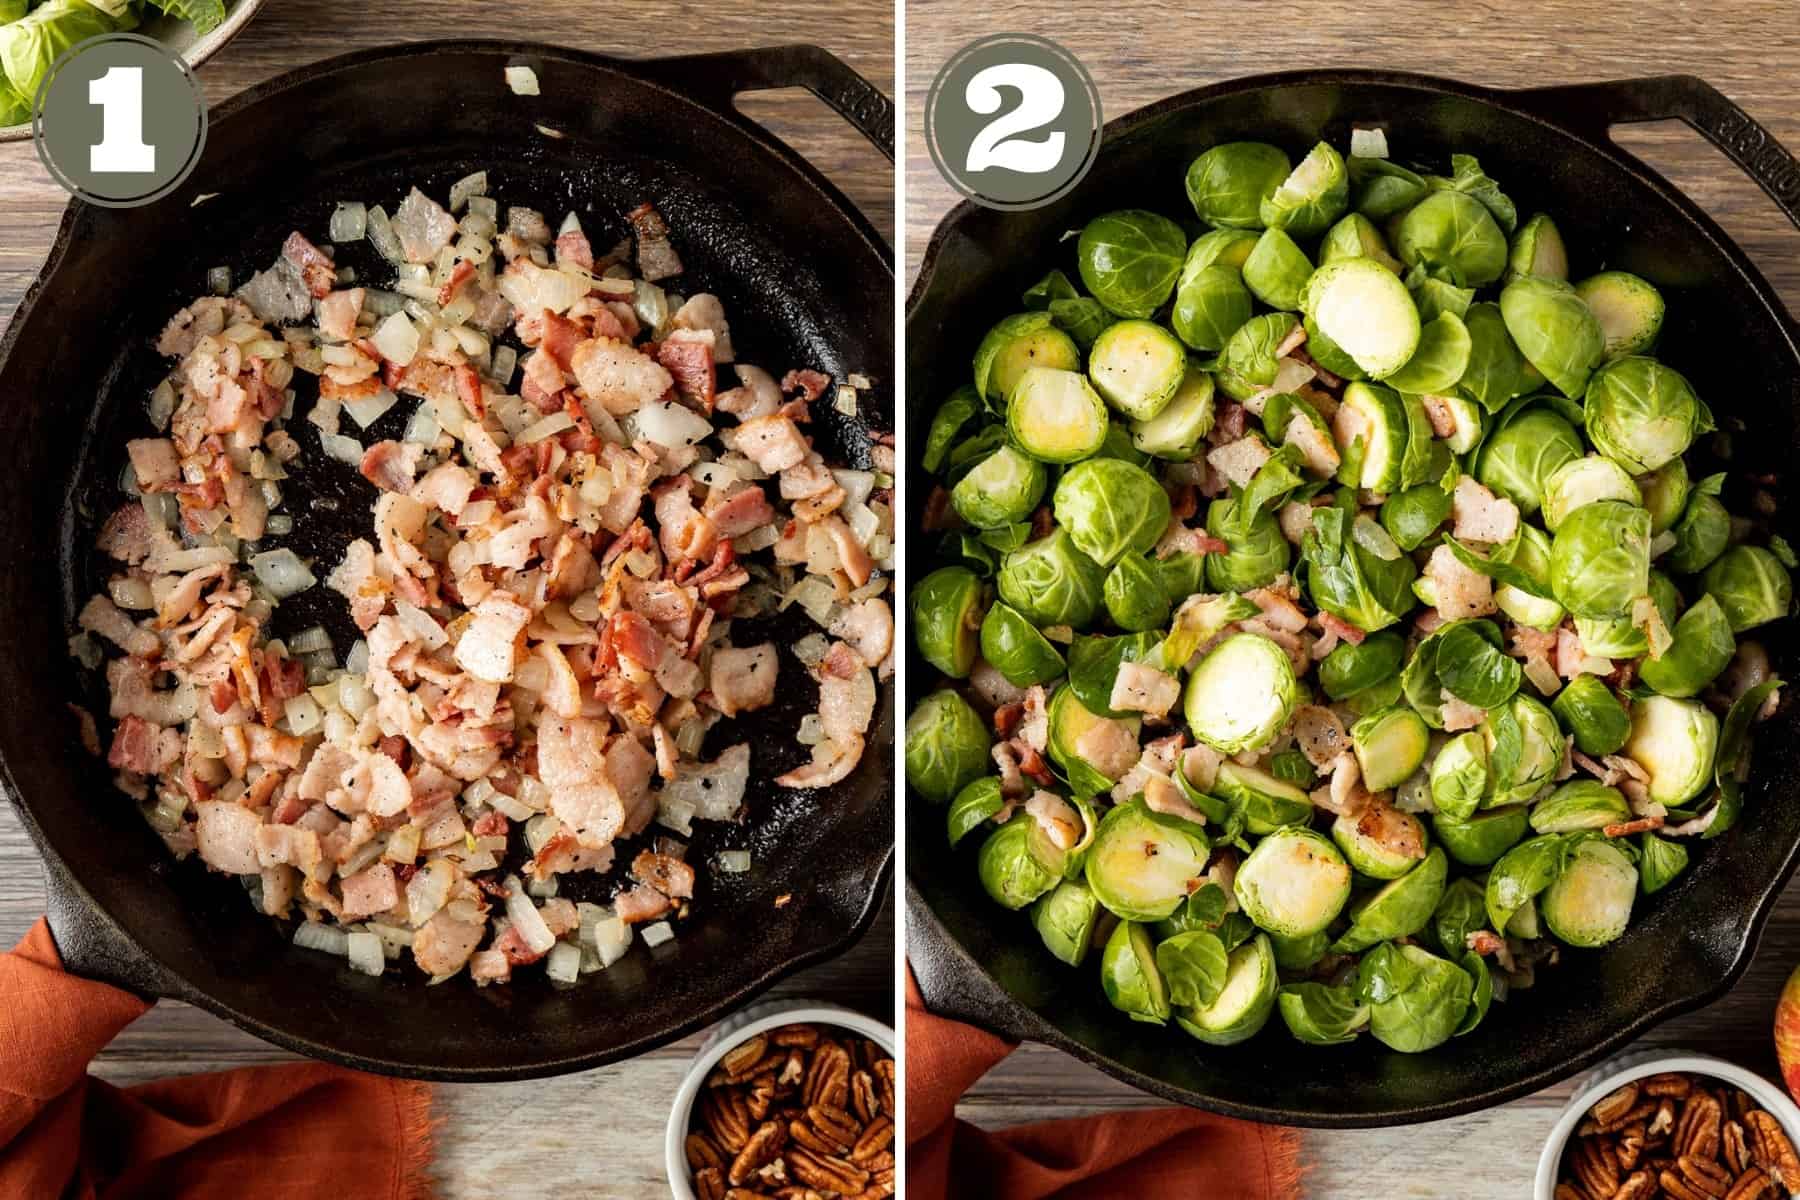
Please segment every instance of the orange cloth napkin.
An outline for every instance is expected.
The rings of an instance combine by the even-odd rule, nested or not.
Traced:
[[[86,1075],[89,1060],[150,1006],[129,992],[65,973],[46,921],[40,920],[15,949],[0,957],[0,1196],[86,1200],[237,1200],[246,1195],[320,1197],[329,1200],[427,1200],[434,1192],[426,1173],[432,1148],[428,1087],[313,1063],[258,1067],[183,1077],[122,1089]]]
[[[905,1196],[910,1200],[953,1200],[964,1197],[992,1200],[1159,1200],[1164,1197],[1198,1200],[1284,1200],[1300,1195],[1299,1131],[1250,1123],[1182,1108],[1149,1109],[1098,1117],[1044,1122],[988,1132],[955,1118],[955,1105],[966,1089],[1017,1046],[972,1026],[929,1013],[909,971],[906,1014],[907,1148]]]

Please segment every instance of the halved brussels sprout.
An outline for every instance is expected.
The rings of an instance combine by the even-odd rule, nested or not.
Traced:
[[[1251,633],[1237,633],[1225,638],[1209,652],[1191,674],[1186,685],[1182,710],[1191,732],[1199,740],[1229,756],[1266,745],[1287,723],[1297,702],[1299,690],[1287,653],[1271,640]]]
[[[1114,408],[1133,420],[1149,420],[1159,414],[1178,389],[1186,370],[1187,354],[1180,341],[1161,325],[1145,320],[1124,320],[1108,326],[1094,342],[1089,354],[1088,373],[1098,393]]]
[[[1712,783],[1714,760],[1719,738],[1719,719],[1700,702],[1652,695],[1635,701],[1631,708],[1632,732],[1622,751],[1649,774],[1649,798],[1668,807],[1680,807],[1699,796]]]
[[[1304,349],[1319,367],[1349,381],[1366,380],[1368,374],[1343,350],[1330,340],[1319,327],[1315,319],[1309,314],[1302,317],[1307,336]],[[1303,292],[1302,303],[1307,301]]]
[[[1542,834],[1566,833],[1602,829],[1608,825],[1630,821],[1632,814],[1629,806],[1620,790],[1591,779],[1578,779],[1564,784],[1532,807],[1530,825],[1534,832]]]
[[[1686,847],[1679,842],[1664,839],[1646,831],[1642,836],[1639,867],[1640,873],[1639,886],[1645,895],[1653,894],[1669,884],[1687,867],[1689,855]]]
[[[1595,757],[1616,753],[1624,746],[1630,735],[1631,719],[1624,706],[1608,686],[1597,676],[1583,674],[1570,681],[1553,700],[1552,709],[1566,730],[1574,736],[1576,746],[1582,753]]]
[[[1211,790],[1242,818],[1245,830],[1255,835],[1265,835],[1285,826],[1303,824],[1312,818],[1313,808],[1307,793],[1298,786],[1261,769],[1233,762],[1220,763]]]
[[[1334,1045],[1353,1041],[1358,1033],[1368,1025],[1369,1008],[1357,1001],[1354,988],[1347,985],[1331,986],[1316,981],[1281,986],[1277,995],[1278,1009],[1291,1034],[1298,1040],[1309,1045]]]
[[[1663,298],[1654,286],[1636,275],[1621,271],[1608,271],[1592,276],[1576,285],[1576,292],[1594,313],[1603,331],[1605,357],[1611,359],[1644,352],[1653,344],[1661,328],[1665,309]]]
[[[935,473],[943,467],[950,450],[967,424],[979,414],[982,408],[981,396],[972,385],[965,384],[954,391],[937,409],[928,430],[922,461],[925,471]]]
[[[998,777],[989,776],[976,779],[958,792],[948,808],[946,820],[948,839],[952,847],[998,814],[1006,806]]]
[[[1205,560],[1211,556],[1184,552],[1159,560],[1152,558],[1151,563],[1161,580],[1164,591],[1172,605],[1178,608],[1192,596],[1203,591],[1205,587]]]
[[[1648,625],[1635,602],[1633,609],[1619,616],[1608,618],[1576,617],[1573,622],[1584,653],[1604,658],[1625,659],[1637,658],[1649,652]],[[1673,628],[1680,611],[1680,596],[1673,583],[1660,571],[1652,569],[1649,574],[1648,594],[1655,606],[1664,633]],[[1662,634],[1659,632],[1659,647],[1664,649]]]
[[[1436,532],[1452,514],[1453,504],[1451,495],[1436,483],[1423,483],[1389,495],[1379,510],[1381,523],[1400,548],[1409,552],[1417,549]]]
[[[1725,551],[1705,571],[1701,581],[1706,593],[1716,598],[1728,619],[1733,633],[1739,633],[1787,615],[1792,601],[1792,584],[1788,571],[1771,551],[1760,547],[1739,544]]]
[[[1480,731],[1471,730],[1459,734],[1444,745],[1432,762],[1429,775],[1431,794],[1436,811],[1451,819],[1468,821],[1480,806],[1488,791],[1490,782],[1486,739]]]
[[[1251,228],[1215,228],[1201,235],[1190,245],[1183,271],[1198,271],[1213,265],[1222,265],[1241,271],[1260,235]]]
[[[1611,617],[1629,612],[1633,601],[1646,594],[1649,584],[1650,516],[1643,508],[1614,500],[1602,500],[1580,507],[1563,519],[1551,546],[1550,581],[1557,600],[1577,617]]]
[[[1466,454],[1479,444],[1485,431],[1485,421],[1480,405],[1458,392],[1438,395],[1436,398],[1449,415],[1454,427],[1452,433],[1443,439],[1444,443],[1454,455]]]
[[[1310,237],[1323,233],[1348,207],[1348,177],[1344,160],[1337,150],[1324,142],[1319,142],[1275,190],[1262,200],[1260,210],[1262,223],[1269,228],[1286,230],[1298,237]]]
[[[963,787],[982,776],[988,767],[991,742],[987,726],[959,694],[947,688],[933,692],[920,701],[909,716],[905,727],[905,766],[908,783],[923,797],[936,804],[951,800]]]
[[[1014,443],[1032,457],[1047,463],[1071,463],[1087,457],[1099,450],[1110,428],[1105,404],[1084,375],[1077,371],[1035,366],[1026,371],[1006,397],[1007,431]]]
[[[1052,500],[1055,519],[1081,552],[1104,567],[1111,567],[1126,556],[1146,553],[1157,543],[1169,522],[1170,498],[1152,474],[1140,467],[1115,459],[1094,459],[1078,464],[1066,471],[1057,485]]]
[[[1214,422],[1214,381],[1208,373],[1190,365],[1174,395],[1155,417],[1145,421],[1132,421],[1129,427],[1133,446],[1139,451],[1162,459],[1179,462],[1190,461],[1198,454]]]
[[[1108,789],[1130,768],[1140,726],[1139,717],[1108,718],[1095,713],[1084,705],[1071,685],[1056,689],[1047,706],[1048,751],[1053,762],[1062,767],[1073,788],[1081,795],[1092,795]]]
[[[1638,476],[1635,481],[1639,489],[1644,507],[1652,514],[1652,535],[1659,534],[1674,527],[1684,512],[1691,489],[1691,483],[1684,459],[1677,457],[1658,469]]]
[[[1264,223],[1262,203],[1282,185],[1290,173],[1290,160],[1278,147],[1258,142],[1233,142],[1216,145],[1195,158],[1186,172],[1186,194],[1196,213],[1207,224],[1246,229],[1262,228]]]
[[[1306,286],[1301,305],[1320,333],[1370,377],[1379,380],[1399,370],[1412,358],[1420,343],[1421,330],[1416,305],[1402,280],[1370,258],[1348,258],[1325,264],[1313,273]]]
[[[1334,701],[1341,700],[1398,675],[1406,653],[1405,639],[1397,633],[1389,631],[1370,635],[1359,644],[1346,641],[1339,643],[1321,662],[1318,669],[1320,683],[1328,697]]]
[[[1206,523],[1207,532],[1227,542],[1227,553],[1210,553],[1204,556],[1204,571],[1209,586],[1218,591],[1244,592],[1268,585],[1290,566],[1291,550],[1274,515],[1265,511],[1255,516],[1246,534],[1237,530],[1236,501],[1228,497],[1222,497],[1209,504]]]
[[[1395,787],[1418,770],[1428,749],[1429,731],[1423,719],[1411,707],[1396,707],[1369,715],[1356,722],[1350,732],[1364,783],[1372,791],[1385,791]]]
[[[1241,269],[1243,283],[1256,298],[1273,309],[1298,311],[1301,292],[1313,271],[1313,265],[1304,252],[1284,230],[1272,227],[1264,231]]]
[[[1132,555],[1122,558],[1108,575],[1103,590],[1104,601],[1109,615],[1119,628],[1133,632],[1140,632],[1163,628],[1168,624],[1171,612],[1171,600],[1164,588],[1160,572],[1145,557]]]
[[[1228,952],[1220,938],[1209,929],[1191,929],[1173,935],[1157,943],[1155,951],[1156,962],[1164,980],[1172,1007],[1203,1007],[1215,1002],[1226,985],[1229,969]]]
[[[1346,258],[1367,257],[1399,276],[1403,265],[1391,253],[1380,231],[1369,217],[1359,212],[1353,212],[1343,217],[1328,231],[1321,244],[1319,254],[1321,264]]]
[[[1549,886],[1561,872],[1568,850],[1568,840],[1562,835],[1545,834],[1533,837],[1519,844],[1503,855],[1490,872],[1486,885],[1485,900],[1491,928],[1503,935],[1515,915]]]
[[[1106,942],[1101,958],[1101,979],[1104,992],[1114,1007],[1130,1016],[1132,1020],[1156,1024],[1165,1024],[1171,1011],[1166,987],[1155,961],[1153,942],[1148,926],[1126,919],[1118,925]]]
[[[1080,550],[1065,529],[1057,528],[1046,536],[1006,554],[997,577],[999,596],[1037,627],[1067,625],[1080,630],[1091,623],[1100,604],[1106,571]]]
[[[1569,262],[1564,242],[1554,222],[1548,215],[1539,213],[1519,227],[1513,238],[1508,263],[1508,278],[1533,275],[1564,281],[1568,278]]]
[[[1605,338],[1594,314],[1566,282],[1534,276],[1517,277],[1502,290],[1499,303],[1508,333],[1526,360],[1566,397],[1581,398],[1592,372],[1602,359]]]
[[[979,393],[996,406],[1003,404],[1026,371],[1034,367],[1079,370],[1081,365],[1080,351],[1072,339],[1056,325],[1049,312],[1028,312],[1005,317],[985,335],[978,346],[973,363],[975,385]]]
[[[1415,603],[1410,587],[1418,572],[1411,559],[1392,544],[1378,524],[1363,514],[1349,521],[1346,507],[1339,502],[1314,510],[1313,527],[1301,541],[1310,594],[1315,606],[1371,634],[1399,620]],[[1356,493],[1346,489],[1338,494],[1353,505]]]
[[[1232,334],[1250,319],[1253,313],[1252,296],[1238,268],[1219,263],[1195,268],[1191,253],[1177,285],[1175,302],[1170,319],[1172,327],[1183,342],[1197,350],[1216,351],[1223,348]]]
[[[1444,312],[1460,318],[1472,304],[1476,289],[1464,288],[1425,273],[1422,268],[1415,268],[1404,277],[1413,296],[1423,324],[1428,324]]]
[[[1450,1038],[1460,1028],[1471,1005],[1475,984],[1471,976],[1456,962],[1440,958],[1417,946],[1385,943],[1372,950],[1362,961],[1359,977],[1359,997],[1369,1008],[1371,1034],[1390,1049],[1406,1053],[1429,1051]]]
[[[1714,492],[1706,490],[1705,481],[1691,493],[1682,516],[1673,529],[1676,539],[1675,544],[1662,561],[1673,571],[1684,574],[1697,574],[1714,562],[1724,553],[1730,541],[1732,524],[1730,514]]]
[[[1406,452],[1410,429],[1400,394],[1377,384],[1355,382],[1348,384],[1332,423],[1335,438],[1344,455],[1338,482],[1385,494],[1400,488],[1402,463]]]
[[[1451,857],[1465,866],[1484,867],[1496,862],[1525,835],[1528,827],[1526,810],[1521,804],[1484,810],[1465,820],[1458,820],[1441,811],[1433,815],[1433,833]]]
[[[1389,386],[1411,395],[1436,394],[1447,392],[1459,382],[1468,366],[1472,350],[1472,343],[1466,327],[1454,312],[1442,312],[1422,326],[1418,348],[1404,366],[1387,377]]]
[[[990,606],[980,628],[981,656],[1015,686],[1026,687],[1054,679],[1064,673],[1065,663],[1062,653],[1023,615],[1003,601]]]
[[[1684,698],[1699,694],[1728,666],[1736,650],[1729,618],[1715,596],[1706,594],[1682,615],[1672,630],[1672,644],[1660,658],[1647,657],[1639,665],[1639,675],[1643,682],[1664,696]]]
[[[1052,955],[1068,965],[1077,966],[1084,960],[1091,947],[1100,905],[1082,880],[1066,879],[1035,902],[1031,910],[1031,919],[1045,947]]]
[[[1412,207],[1427,194],[1428,186],[1422,176],[1385,158],[1353,156],[1347,164],[1353,187],[1353,205],[1356,211],[1376,221],[1384,220]]]
[[[1189,887],[1205,870],[1211,847],[1201,827],[1183,819],[1154,812],[1138,798],[1110,810],[1102,819],[1085,862],[1085,878],[1089,888],[1107,910],[1128,921],[1156,921],[1168,917],[1188,898]]]
[[[1326,931],[1322,930],[1296,939],[1272,934],[1268,935],[1277,966],[1280,970],[1300,972],[1308,971],[1322,959],[1332,939]]]
[[[1039,504],[1046,485],[1044,464],[1005,444],[961,477],[950,491],[951,506],[967,524],[978,529],[994,529],[1025,520]]]
[[[1449,882],[1432,916],[1431,928],[1434,939],[1445,954],[1454,955],[1466,950],[1468,935],[1485,928],[1487,921],[1483,887],[1470,878],[1460,878]]]
[[[1304,937],[1326,929],[1343,909],[1350,895],[1351,870],[1330,840],[1305,827],[1286,827],[1263,837],[1238,869],[1233,890],[1241,908],[1259,928],[1287,937]]]
[[[1656,470],[1683,454],[1699,433],[1713,428],[1711,417],[1683,375],[1650,357],[1628,356],[1612,361],[1594,373],[1587,385],[1584,406],[1587,434],[1597,449],[1635,474]]]
[[[983,587],[979,578],[969,569],[959,566],[946,566],[933,571],[916,584],[911,594],[911,611],[915,643],[926,661],[951,678],[966,678],[972,669],[977,649],[977,632],[982,622]]]
[[[1187,251],[1187,239],[1176,222],[1153,212],[1131,209],[1107,213],[1090,221],[1082,230],[1077,247],[1079,271],[1087,291],[1109,311],[1121,317],[1140,318],[1148,317],[1169,298]]]
[[[1337,953],[1357,953],[1381,942],[1410,937],[1426,927],[1431,919],[1443,894],[1448,874],[1447,859],[1442,848],[1434,847],[1406,872],[1353,904],[1350,909],[1351,925],[1330,947]]]
[[[1202,1007],[1182,1007],[1174,1010],[1175,1024],[1199,1040],[1210,1045],[1233,1045],[1249,1039],[1261,1030],[1274,1010],[1278,979],[1267,937],[1260,934],[1236,948],[1229,956],[1225,986],[1212,1004]]]
[[[1498,280],[1506,267],[1508,250],[1506,238],[1487,208],[1478,200],[1456,191],[1435,191],[1399,217],[1389,229],[1395,252],[1406,265],[1422,267],[1460,286],[1480,287]]]
[[[1523,672],[1518,661],[1503,652],[1504,639],[1497,625],[1485,620],[1467,620],[1443,628],[1435,665],[1438,682],[1444,691],[1476,707],[1490,709],[1500,706],[1518,691]]]
[[[1642,506],[1642,495],[1636,483],[1619,463],[1603,455],[1591,454],[1564,464],[1546,480],[1542,500],[1542,514],[1546,528],[1554,534],[1568,515],[1584,505],[1601,500],[1617,500],[1633,506]]]
[[[980,848],[977,867],[980,880],[991,898],[1005,908],[1017,910],[1032,902],[1055,886],[1059,878],[1058,874],[1045,868],[1030,852],[1028,842],[1037,822],[1027,814],[1020,813],[989,835]]]
[[[1628,924],[1638,885],[1638,871],[1621,848],[1601,839],[1582,840],[1573,847],[1560,874],[1543,894],[1538,909],[1550,931],[1569,945],[1595,949],[1621,937]]]
[[[1501,584],[1495,588],[1494,600],[1501,612],[1524,625],[1543,630],[1553,630],[1563,621],[1566,610],[1550,596],[1549,571],[1550,541],[1547,535],[1536,526],[1522,522],[1519,537],[1503,560],[1521,572],[1535,585],[1536,592],[1510,584]],[[1495,558],[1503,557],[1497,552]]]
[[[1372,879],[1393,880],[1405,875],[1417,866],[1426,853],[1426,839],[1423,823],[1419,817],[1385,804],[1371,804],[1359,815],[1342,814],[1335,818],[1330,830],[1332,838],[1354,870]]]
[[[1276,312],[1253,317],[1237,329],[1227,340],[1220,356],[1220,369],[1258,387],[1272,385],[1279,371],[1279,358],[1277,351],[1298,324],[1298,320],[1292,313]]]
[[[1469,363],[1457,386],[1489,412],[1497,412],[1512,398],[1528,390],[1527,365],[1507,329],[1503,315],[1497,303],[1485,302],[1472,305],[1462,316],[1471,344]]]
[[[1484,803],[1491,808],[1528,800],[1552,780],[1562,760],[1565,741],[1554,716],[1544,704],[1521,693],[1504,705],[1490,711],[1481,728],[1488,745],[1492,790]]]

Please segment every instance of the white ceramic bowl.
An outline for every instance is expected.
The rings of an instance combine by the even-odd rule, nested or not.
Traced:
[[[814,1024],[838,1027],[873,1041],[893,1055],[897,1044],[894,1030],[882,1022],[841,1006],[809,1000],[779,1000],[753,1005],[714,1025],[680,1086],[672,1106],[665,1141],[666,1171],[674,1200],[698,1200],[690,1182],[685,1146],[692,1109],[712,1069],[729,1050],[759,1033],[790,1024]]]
[[[1566,1145],[1592,1105],[1611,1091],[1635,1079],[1662,1073],[1683,1073],[1714,1078],[1743,1090],[1780,1121],[1790,1138],[1800,1141],[1800,1109],[1780,1086],[1755,1073],[1720,1058],[1707,1055],[1657,1049],[1627,1052],[1603,1063],[1583,1079],[1551,1131],[1539,1161],[1533,1191],[1534,1200],[1554,1200],[1554,1190]]]

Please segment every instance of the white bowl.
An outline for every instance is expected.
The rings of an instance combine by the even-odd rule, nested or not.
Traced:
[[[1732,1085],[1749,1094],[1758,1104],[1778,1119],[1790,1138],[1800,1142],[1800,1110],[1782,1087],[1744,1068],[1714,1056],[1658,1049],[1631,1051],[1603,1063],[1578,1083],[1577,1090],[1552,1129],[1539,1160],[1533,1191],[1534,1200],[1552,1200],[1566,1145],[1592,1105],[1613,1090],[1633,1080],[1660,1073],[1682,1073],[1709,1077]]]
[[[691,1185],[685,1147],[692,1109],[712,1069],[730,1049],[758,1034],[789,1024],[810,1024],[834,1026],[869,1039],[893,1055],[897,1044],[894,1030],[882,1022],[841,1006],[809,1000],[776,1000],[750,1006],[714,1026],[686,1074],[673,1102],[665,1140],[666,1171],[674,1200],[698,1200]]]

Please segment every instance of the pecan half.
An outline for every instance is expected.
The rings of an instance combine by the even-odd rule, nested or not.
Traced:
[[[750,1138],[750,1116],[745,1098],[735,1090],[715,1089],[704,1093],[701,1102],[701,1115],[708,1132],[722,1149],[736,1155]]]
[[[802,1097],[807,1105],[827,1104],[842,1107],[848,1098],[850,1062],[849,1055],[842,1046],[828,1042],[818,1048],[810,1065],[802,1090]]]
[[[1800,1156],[1796,1155],[1795,1147],[1774,1117],[1765,1111],[1759,1109],[1745,1114],[1744,1119],[1756,1164],[1761,1167],[1771,1180],[1791,1193],[1800,1189]]]
[[[1677,1155],[1701,1158],[1716,1158],[1719,1150],[1722,1107],[1718,1099],[1703,1091],[1695,1091],[1688,1099],[1682,1110],[1673,1134],[1673,1147]]]
[[[854,1072],[851,1081],[851,1105],[858,1118],[866,1124],[875,1118],[880,1110],[873,1073],[867,1070]]]
[[[1557,1185],[1554,1192],[1553,1200],[1592,1200],[1582,1188],[1572,1183],[1563,1182]]]
[[[759,1121],[767,1119],[775,1103],[778,1089],[775,1072],[771,1070],[765,1070],[752,1077],[746,1099],[746,1105],[752,1117]]]
[[[1655,1195],[1658,1189],[1658,1180],[1649,1170],[1640,1170],[1633,1173],[1624,1180],[1617,1190],[1610,1194],[1610,1200],[1646,1200]]]
[[[1725,1123],[1722,1132],[1722,1157],[1728,1168],[1736,1175],[1742,1175],[1752,1164],[1751,1153],[1744,1126],[1740,1121],[1733,1120]]]
[[[1692,1089],[1692,1082],[1687,1076],[1673,1073],[1665,1073],[1648,1077],[1641,1081],[1642,1091],[1647,1095],[1661,1097],[1685,1098]]]
[[[722,1168],[706,1167],[697,1171],[694,1178],[695,1188],[698,1200],[724,1200],[727,1191]]]
[[[1572,1167],[1577,1180],[1593,1197],[1611,1197],[1621,1184],[1616,1155],[1609,1143],[1597,1138],[1584,1138],[1579,1143],[1574,1153]]]
[[[882,1110],[892,1116],[897,1116],[898,1112],[895,1100],[895,1064],[893,1058],[887,1058],[875,1063],[873,1070],[876,1080]]]
[[[1773,1200],[1776,1194],[1774,1184],[1760,1168],[1752,1166],[1741,1174],[1733,1184],[1727,1194],[1726,1200]]]
[[[1603,1097],[1591,1107],[1589,1114],[1598,1125],[1606,1126],[1623,1117],[1637,1105],[1640,1093],[1640,1086],[1636,1081],[1624,1085]]]
[[[1723,1197],[1728,1191],[1732,1180],[1732,1174],[1716,1161],[1685,1156],[1677,1159],[1677,1169],[1681,1177],[1698,1193],[1713,1198]],[[1665,1181],[1664,1188],[1669,1190]]]
[[[767,1121],[760,1125],[747,1141],[731,1165],[728,1174],[729,1181],[734,1185],[741,1186],[776,1159],[785,1145],[786,1132],[778,1121]]]
[[[820,1039],[820,1032],[816,1026],[801,1024],[795,1024],[782,1027],[772,1032],[771,1039],[776,1046],[795,1048],[811,1048],[817,1046]]]
[[[842,1158],[818,1154],[803,1147],[790,1147],[784,1157],[790,1174],[801,1183],[824,1191],[850,1195],[860,1193],[869,1182],[870,1173]]]
[[[717,1168],[722,1170],[726,1165],[724,1157],[706,1134],[698,1132],[690,1132],[685,1139],[684,1147],[687,1161],[691,1170],[698,1172],[707,1168]]]
[[[893,1142],[894,1126],[890,1117],[880,1116],[868,1124],[851,1148],[850,1157],[852,1161],[865,1166],[878,1155],[886,1152]]]
[[[756,1035],[728,1051],[720,1060],[719,1066],[735,1081],[748,1077],[760,1064],[769,1047],[769,1039],[764,1035]]]

